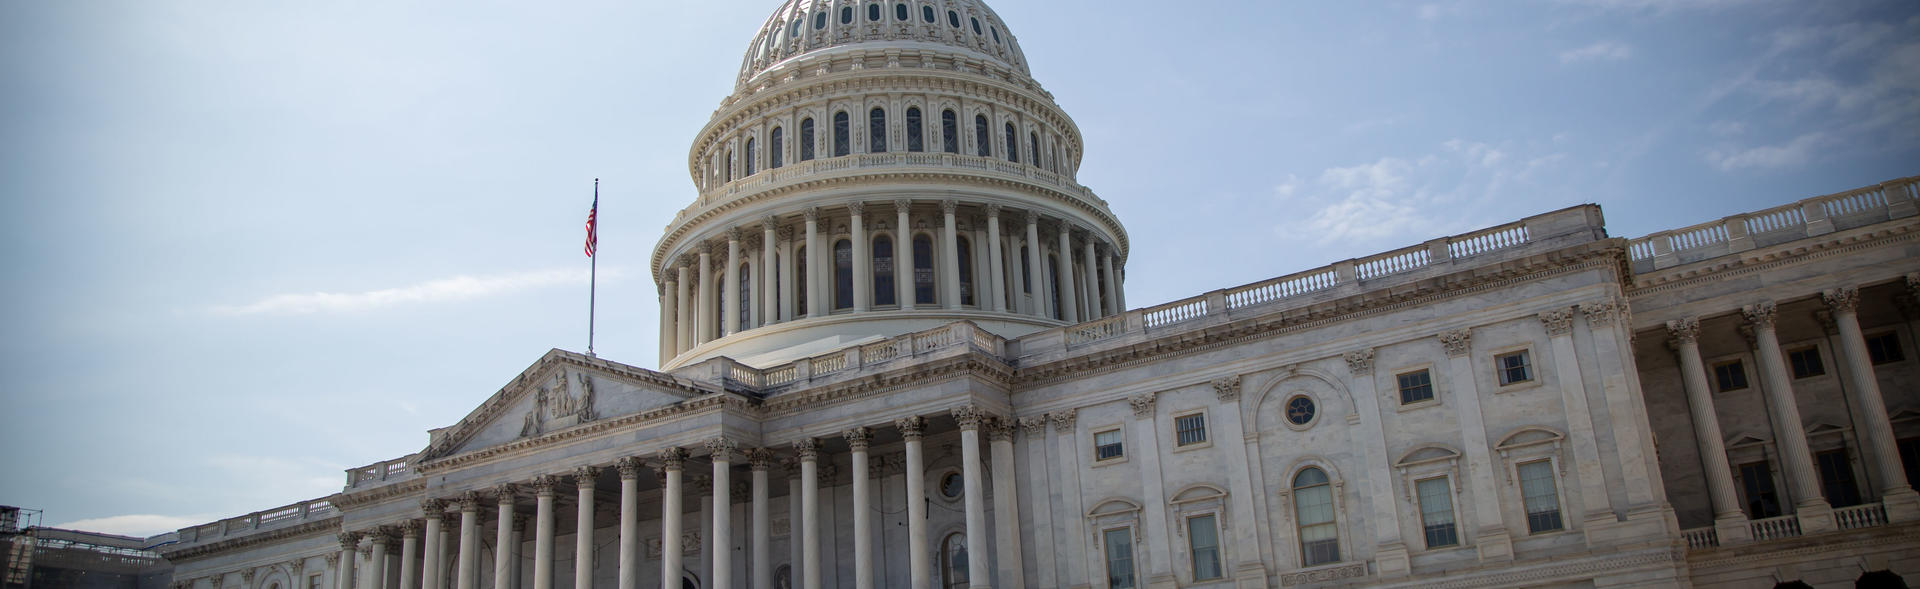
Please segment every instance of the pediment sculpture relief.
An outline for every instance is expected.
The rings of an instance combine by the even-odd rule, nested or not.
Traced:
[[[585,373],[575,374],[581,393],[574,396],[572,383],[565,370],[555,375],[551,383],[537,388],[533,407],[524,415],[520,437],[529,437],[553,430],[589,422],[596,418],[594,408],[594,384],[591,376]]]

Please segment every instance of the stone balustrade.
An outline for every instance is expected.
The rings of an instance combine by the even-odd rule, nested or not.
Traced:
[[[211,523],[179,530],[179,542],[185,544],[208,542],[224,538],[249,534],[262,530],[274,529],[307,522],[323,520],[337,516],[339,512],[327,499],[316,499],[256,512]]]
[[[1908,177],[1840,193],[1806,199],[1798,202],[1682,228],[1659,232],[1630,241],[1634,272],[1647,272],[1806,238],[1920,214],[1920,177]]]
[[[360,467],[346,470],[347,477],[345,486],[347,490],[380,484],[396,482],[412,478],[415,474],[412,467],[419,457],[415,454]]]

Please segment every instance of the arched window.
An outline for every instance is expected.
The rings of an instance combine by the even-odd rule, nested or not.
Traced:
[[[870,111],[870,132],[869,153],[885,153],[887,149],[887,126],[885,109],[875,108]]]
[[[910,107],[906,112],[907,138],[907,151],[912,152],[924,152],[924,130],[921,110],[916,107]]]
[[[983,115],[976,115],[976,133],[977,155],[981,157],[987,157],[991,156],[990,150],[991,142],[990,127],[987,118]]]
[[[800,124],[800,161],[809,161],[815,159],[815,124],[813,119],[810,117],[802,120]]]
[[[946,153],[959,153],[959,145],[957,125],[957,116],[953,110],[944,110],[942,114],[942,128],[943,148]]]
[[[792,570],[790,565],[783,565],[775,570],[774,577],[774,586],[778,589],[792,589],[793,585]]]
[[[850,155],[850,119],[849,114],[843,111],[835,114],[834,118],[833,141],[833,157],[839,157]]]
[[[795,309],[796,317],[806,316],[809,312],[808,305],[808,270],[807,266],[808,254],[805,246],[796,247],[795,258],[796,267],[795,276],[795,290],[796,302]]]
[[[972,261],[970,246],[970,240],[963,236],[957,239],[958,259],[958,275],[960,283],[961,305],[975,305],[974,299]]]
[[[915,235],[912,241],[913,247],[915,303],[920,304],[933,304],[937,302],[933,260],[934,254],[932,242],[928,235]]]
[[[843,239],[836,242],[833,247],[834,263],[834,284],[835,288],[834,309],[839,310],[851,309],[853,305],[853,287],[851,242]]]
[[[1107,273],[1104,266],[1096,265],[1094,272],[1097,284],[1094,286],[1099,294],[1095,303],[1100,306],[1096,308],[1096,312],[1103,315],[1113,294],[1108,291]]]
[[[1030,149],[1029,151],[1031,162],[1035,167],[1043,167],[1041,157],[1042,153],[1039,136],[1036,132],[1030,132]]]
[[[875,306],[889,306],[897,304],[894,265],[894,250],[892,237],[881,235],[873,239],[873,256],[872,265],[874,277],[873,290],[873,298]]]
[[[969,572],[968,555],[966,551],[966,539],[964,533],[955,533],[950,535],[943,541],[940,553],[941,557],[941,569],[944,579],[943,586],[949,589],[966,589],[969,585]]]
[[[804,27],[804,18],[795,18],[792,22],[789,28],[789,37],[798,39]]]
[[[1302,555],[1302,566],[1311,566],[1340,561],[1340,555],[1333,493],[1329,478],[1321,469],[1309,467],[1295,476],[1292,484]]]
[[[770,133],[769,169],[778,169],[784,166],[784,128],[775,127]]]
[[[1017,163],[1020,161],[1019,154],[1019,145],[1017,139],[1017,132],[1013,124],[1010,122],[1005,125],[1005,135],[1007,151],[1006,154],[1008,161]]]
[[[746,176],[753,176],[756,172],[756,159],[755,155],[756,139],[750,138],[746,141],[745,148],[744,164],[745,163]]]
[[[1064,317],[1060,286],[1059,261],[1058,256],[1050,256],[1045,259],[1048,285],[1050,285],[1050,292],[1054,319],[1064,321]]]
[[[744,331],[751,328],[752,324],[751,305],[753,298],[753,273],[748,263],[743,263],[738,266],[737,272],[738,280],[738,300],[741,301],[737,314],[738,324],[738,331]]]
[[[973,31],[977,35],[983,35],[984,33],[982,27],[978,18],[972,18],[971,21]]]

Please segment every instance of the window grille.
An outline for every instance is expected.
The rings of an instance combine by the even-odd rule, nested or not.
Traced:
[[[1207,442],[1207,434],[1205,416],[1204,412],[1175,418],[1177,446],[1187,446]]]

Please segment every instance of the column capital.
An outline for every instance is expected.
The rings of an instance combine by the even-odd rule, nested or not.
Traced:
[[[1236,402],[1241,396],[1241,377],[1236,375],[1214,379],[1211,383],[1220,402]]]
[[[954,215],[958,206],[958,202],[953,199],[941,200],[940,206],[944,215]]]
[[[968,404],[950,409],[950,413],[958,423],[961,431],[978,431],[983,424],[986,415],[978,406]]]
[[[694,491],[694,495],[698,497],[710,496],[713,494],[714,486],[713,478],[709,475],[689,475],[687,481]]]
[[[1011,441],[1017,425],[1015,420],[1010,417],[990,416],[985,424],[988,440],[992,442]]]
[[[814,438],[808,437],[793,443],[798,459],[802,462],[812,462],[817,461],[819,452],[819,444]]]
[[[481,503],[483,498],[481,493],[477,491],[469,491],[462,494],[457,501],[458,506],[460,511],[464,513],[469,512],[477,512]]]
[[[987,216],[988,218],[997,220],[1001,215],[1004,207],[1002,205],[995,203],[991,203],[986,206]]]
[[[819,217],[820,211],[819,207],[806,207],[803,211],[803,216],[807,222],[817,222]]]
[[[743,230],[738,226],[727,228],[726,236],[730,247],[736,245],[743,240]]]
[[[1701,329],[1700,320],[1696,317],[1684,317],[1667,322],[1666,326],[1674,341],[1678,344],[1697,344]]]
[[[420,505],[423,517],[429,519],[443,519],[447,504],[445,500],[431,498],[421,500]]]
[[[793,227],[788,226],[778,228],[777,239],[781,241],[789,241],[793,240],[795,232]]]
[[[1836,313],[1855,313],[1859,300],[1859,290],[1855,287],[1843,287],[1823,291],[1822,296],[1825,303]]]
[[[1346,353],[1344,359],[1349,367],[1351,373],[1356,376],[1372,373],[1375,354],[1375,349],[1369,348]]]
[[[1145,418],[1150,417],[1155,413],[1157,402],[1157,393],[1149,392],[1129,397],[1128,401],[1136,418]]]
[[[1757,329],[1763,329],[1770,330],[1774,328],[1774,324],[1777,313],[1777,304],[1772,301],[1763,301],[1755,304],[1744,306],[1741,311],[1745,320]]]
[[[676,471],[683,470],[685,461],[689,454],[686,449],[678,447],[670,447],[660,450],[658,457],[662,464],[663,470],[668,471]],[[640,460],[636,457],[630,458],[635,468],[636,474],[640,466]],[[623,467],[622,478],[628,478]]]
[[[336,535],[341,550],[355,550],[360,542],[362,536],[362,532],[342,532]]]
[[[843,432],[843,436],[851,448],[855,452],[864,452],[868,450],[872,437],[872,430],[865,427],[856,427]]]
[[[1612,299],[1603,299],[1598,301],[1581,304],[1579,308],[1591,326],[1601,327],[1610,325],[1623,314],[1626,303]]]
[[[772,232],[778,230],[778,222],[776,216],[769,215],[762,218],[762,232]]]
[[[392,526],[377,526],[367,533],[367,537],[372,544],[376,546],[389,546],[393,538],[394,530]]]
[[[500,504],[510,504],[515,501],[517,494],[517,487],[511,483],[504,483],[493,488],[492,493],[496,496],[496,501]]]
[[[513,517],[512,526],[513,530],[520,532],[524,532],[526,525],[532,516],[524,512],[518,512]]]
[[[1572,330],[1573,312],[1564,309],[1540,313],[1538,317],[1549,337],[1571,336]]]
[[[1472,334],[1470,329],[1463,329],[1443,333],[1438,336],[1450,357],[1464,356],[1470,354]]]
[[[1045,415],[1032,417],[1021,418],[1017,421],[1024,434],[1030,441],[1040,439],[1044,436],[1045,430],[1048,420]]]
[[[895,420],[895,427],[901,431],[904,438],[908,441],[919,441],[923,436],[926,422],[925,418],[918,416],[901,417]]]
[[[893,205],[897,214],[905,214],[909,213],[912,206],[912,201],[908,199],[897,199],[893,201]]]
[[[555,488],[558,482],[558,477],[551,475],[539,475],[534,478],[531,483],[537,497],[553,497],[556,493]]]
[[[769,470],[774,459],[774,454],[772,450],[765,448],[754,448],[744,451],[747,457],[752,471],[765,471]]]
[[[686,254],[682,254],[678,259],[678,268],[683,269],[691,269],[697,262],[696,257],[691,252]]]
[[[712,453],[711,460],[718,462],[732,462],[734,453],[738,446],[737,442],[729,438],[723,436],[705,440],[705,447]]]
[[[718,255],[715,242],[709,241],[702,241],[697,247],[697,254],[703,264],[712,258]],[[706,268],[703,266],[703,270]]]
[[[846,205],[849,211],[851,216],[864,216],[865,203],[861,201],[854,201]]]
[[[577,487],[590,489],[595,487],[602,468],[594,466],[583,466],[575,469],[571,475],[574,483]]]
[[[331,569],[337,566],[339,562],[340,556],[339,552],[335,551],[330,551],[323,555],[327,568]]]
[[[398,525],[400,536],[404,539],[417,539],[421,536],[422,530],[422,523],[418,520],[407,520]]]
[[[1037,210],[1028,209],[1025,216],[1027,225],[1037,227],[1041,217]]]
[[[1065,433],[1073,431],[1076,427],[1077,415],[1077,409],[1067,409],[1048,414],[1048,418],[1051,422],[1056,432]]]

